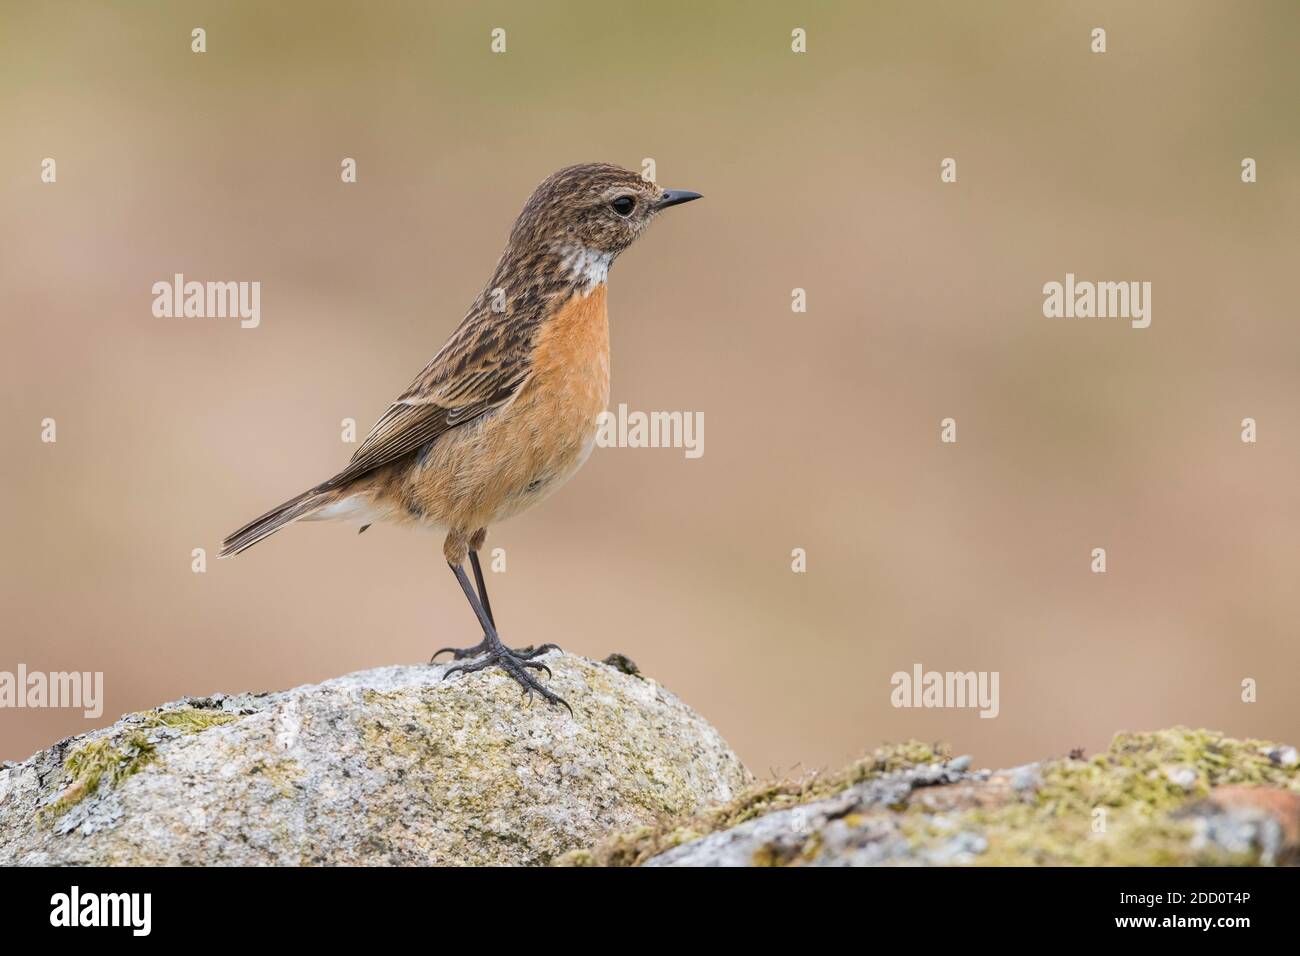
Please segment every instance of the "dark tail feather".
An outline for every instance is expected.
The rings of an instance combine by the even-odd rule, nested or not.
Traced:
[[[303,493],[271,510],[232,533],[223,540],[219,557],[224,558],[241,552],[286,526],[309,515],[335,500],[338,492],[325,484]]]

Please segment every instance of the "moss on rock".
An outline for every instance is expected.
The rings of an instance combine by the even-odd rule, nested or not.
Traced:
[[[156,747],[141,731],[131,731],[115,741],[112,737],[91,741],[72,751],[65,760],[64,768],[72,780],[58,797],[38,811],[39,816],[46,820],[58,817],[98,790],[105,781],[109,787],[115,787],[142,769],[155,759]]]
[[[592,848],[570,852],[556,861],[558,866],[636,866],[668,850],[713,833],[727,830],[772,812],[791,808],[835,795],[863,781],[912,766],[946,761],[950,756],[950,748],[943,744],[928,745],[915,740],[882,747],[830,775],[813,773],[798,779],[760,782],[747,788],[731,801],[682,820],[663,819],[656,824],[627,833],[613,835]]]
[[[166,727],[178,730],[185,734],[199,733],[212,727],[231,723],[239,719],[238,715],[220,710],[187,706],[171,709],[161,709],[145,712],[141,716],[145,727]]]
[[[1247,856],[1199,839],[1196,820],[1177,812],[1220,785],[1245,783],[1300,791],[1300,774],[1269,757],[1280,748],[1259,740],[1236,740],[1216,732],[1178,727],[1154,733],[1118,733],[1106,752],[1086,761],[1067,759],[1048,762],[1040,768],[1041,782],[1026,802],[1013,802],[991,809],[973,809],[957,816],[956,824],[976,829],[988,839],[988,851],[979,857],[979,864],[1108,865],[1231,865],[1254,861]]]
[[[1290,859],[1300,820],[1268,820],[1268,813],[1299,805],[1295,799],[1267,799],[1269,794],[1300,792],[1300,774],[1294,748],[1182,727],[1150,733],[1119,733],[1106,752],[1084,761],[1078,754],[1001,772],[968,771],[968,758],[952,760],[949,748],[911,742],[881,749],[833,774],[755,785],[727,804],[693,816],[610,837],[590,849],[568,854],[560,862],[567,865],[697,864],[715,862],[771,866],[841,863],[950,863],[984,865],[1228,865]],[[1210,800],[1218,787],[1232,787],[1233,802]],[[1245,814],[1223,823],[1244,804]],[[1260,799],[1247,800],[1252,789],[1259,788]]]

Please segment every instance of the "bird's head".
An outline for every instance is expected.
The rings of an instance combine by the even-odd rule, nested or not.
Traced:
[[[526,250],[545,250],[559,255],[567,268],[590,280],[603,281],[603,273],[616,256],[626,249],[662,210],[701,197],[697,193],[680,190],[666,190],[631,171],[609,164],[582,164],[561,169],[542,182],[530,197],[511,232],[511,246],[517,254]]]

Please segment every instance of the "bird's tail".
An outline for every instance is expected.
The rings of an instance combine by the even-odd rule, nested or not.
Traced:
[[[238,529],[223,540],[219,557],[224,558],[239,553],[291,523],[307,517],[336,500],[339,495],[338,490],[325,483],[307,491],[285,502]]]

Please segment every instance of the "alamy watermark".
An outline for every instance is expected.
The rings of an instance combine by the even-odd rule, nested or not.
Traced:
[[[152,895],[148,892],[115,893],[105,892],[82,892],[78,885],[72,885],[68,893],[55,893],[50,900],[51,910],[49,921],[52,927],[129,927],[135,937],[149,936],[151,932],[151,911]]]
[[[1151,305],[1151,281],[1094,282],[1085,280],[1077,281],[1073,273],[1066,273],[1065,282],[1050,281],[1043,285],[1043,316],[1050,318],[1118,318],[1129,319],[1133,328],[1144,329],[1150,326],[1152,318]]]
[[[150,288],[153,294],[152,315],[161,318],[240,318],[240,327],[248,329],[255,328],[260,324],[260,281],[211,281],[207,282],[185,281],[183,274],[174,274],[172,281],[158,281]]]
[[[25,664],[19,662],[16,672],[0,671],[0,708],[45,708],[58,709],[67,708],[82,709],[84,717],[94,720],[102,715],[104,707],[103,689],[104,677],[103,672],[29,672]]]
[[[641,448],[682,448],[687,459],[698,459],[704,454],[704,416],[702,412],[651,411],[653,412],[629,411],[626,404],[620,403],[616,411],[603,411],[597,417],[596,445],[600,447]]]
[[[896,708],[978,708],[980,718],[995,718],[1000,711],[999,694],[1000,672],[951,672],[925,671],[920,663],[915,663],[911,672],[898,671],[891,676],[891,704]]]

